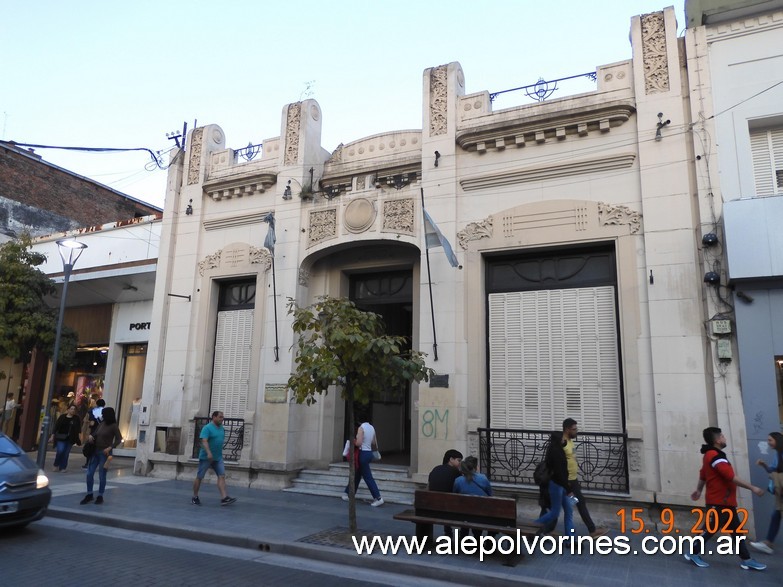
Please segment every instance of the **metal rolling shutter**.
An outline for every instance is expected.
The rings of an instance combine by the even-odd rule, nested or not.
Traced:
[[[622,432],[622,421],[614,291],[614,286],[502,293],[489,294],[490,418],[492,428],[559,430],[565,416],[575,418],[582,429],[597,432]]]
[[[249,309],[218,312],[210,410],[210,414],[216,410],[223,411],[226,418],[243,418],[246,410],[249,390],[249,378],[254,310]]]

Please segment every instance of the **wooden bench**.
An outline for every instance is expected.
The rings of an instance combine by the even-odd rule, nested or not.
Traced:
[[[429,543],[434,540],[433,531],[434,525],[442,525],[454,528],[482,530],[492,534],[505,534],[516,538],[518,529],[523,536],[534,536],[541,529],[536,525],[517,524],[517,505],[515,499],[508,498],[486,497],[422,490],[415,490],[414,509],[401,512],[393,516],[396,520],[412,522],[416,524],[416,537],[421,538],[427,537]],[[503,564],[507,566],[515,566],[524,555],[513,553],[507,556]]]

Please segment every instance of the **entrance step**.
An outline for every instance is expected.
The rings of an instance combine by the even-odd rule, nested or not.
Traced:
[[[332,463],[327,470],[315,469],[303,469],[297,478],[293,479],[293,486],[283,490],[290,492],[325,496],[338,498],[342,496],[348,480],[348,463]],[[415,490],[424,487],[412,481],[408,476],[408,467],[378,464],[372,464],[372,470],[373,476],[385,502],[397,504],[412,505]],[[358,501],[372,501],[371,495],[362,480],[356,495]]]

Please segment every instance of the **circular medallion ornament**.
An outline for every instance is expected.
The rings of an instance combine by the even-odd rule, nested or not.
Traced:
[[[376,211],[374,205],[367,198],[357,198],[352,201],[346,206],[344,214],[344,220],[345,226],[350,232],[355,233],[365,232],[374,222],[376,215]]]

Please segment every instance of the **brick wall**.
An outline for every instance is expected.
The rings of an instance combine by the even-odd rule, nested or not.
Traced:
[[[0,233],[15,237],[23,226],[35,235],[50,234],[53,228],[59,230],[92,226],[160,213],[160,209],[149,205],[88,179],[43,161],[40,156],[10,144],[0,142],[0,218]]]

